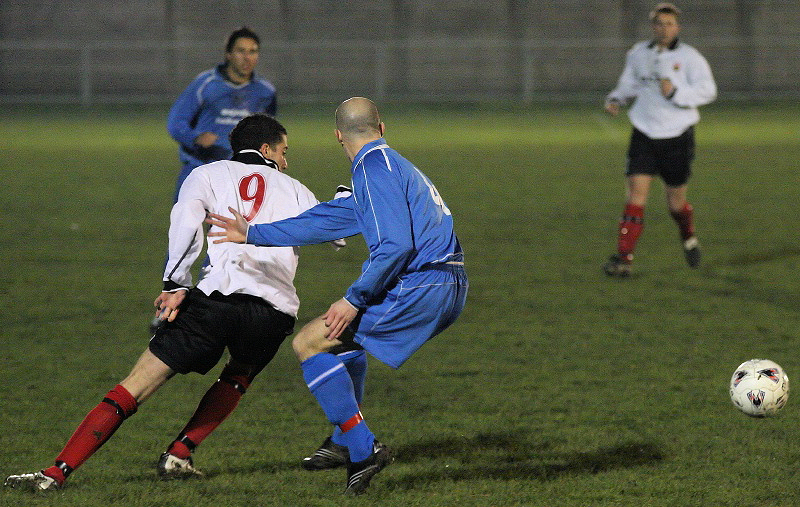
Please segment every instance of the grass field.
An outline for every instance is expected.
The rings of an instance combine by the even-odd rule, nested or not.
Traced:
[[[105,506],[360,506],[585,506],[800,505],[800,402],[792,399],[776,419],[751,419],[737,412],[728,400],[727,385],[734,368],[747,358],[768,357],[783,365],[792,380],[800,383],[800,239],[800,179],[800,105],[786,103],[715,104],[704,109],[691,190],[705,262],[697,271],[684,266],[676,229],[666,210],[660,183],[653,187],[645,231],[637,249],[634,277],[623,280],[605,278],[599,266],[614,249],[617,219],[622,207],[622,166],[629,128],[626,118],[605,118],[597,105],[536,105],[520,109],[508,105],[384,106],[388,140],[432,178],[451,209],[466,253],[472,291],[463,317],[396,372],[372,360],[363,412],[374,432],[396,451],[397,461],[377,477],[365,497],[343,499],[343,471],[308,473],[297,464],[330,430],[304,383],[288,345],[258,378],[233,415],[197,451],[194,463],[208,475],[201,481],[159,482],[153,465],[220,370],[174,378],[121,427],[113,439],[72,476],[66,488],[50,496],[1,489],[0,505]],[[87,411],[124,376],[147,343],[152,301],[159,290],[171,194],[178,166],[175,146],[164,130],[164,108],[74,108],[6,107],[0,114],[0,153],[2,338],[0,342],[0,476],[48,467]],[[290,131],[289,171],[324,199],[349,178],[346,162],[331,133],[334,104],[285,106],[280,117]],[[304,247],[297,282],[302,302],[299,325],[327,307],[358,274],[366,249],[357,237],[340,253],[323,246]]]

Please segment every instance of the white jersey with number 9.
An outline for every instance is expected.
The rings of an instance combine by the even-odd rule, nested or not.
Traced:
[[[169,256],[163,278],[187,287],[192,285],[191,266],[202,251],[203,223],[207,211],[229,216],[228,207],[235,208],[251,223],[267,223],[295,216],[318,203],[313,193],[295,179],[277,170],[277,165],[251,164],[228,160],[210,163],[194,169],[182,185],[178,199],[171,212],[169,235]],[[282,312],[296,316],[300,304],[293,283],[299,257],[297,247],[259,247],[252,245],[225,243],[215,244],[209,240],[206,247],[210,263],[203,268],[203,273],[197,287],[209,296],[215,290],[223,294],[244,293],[261,297]]]

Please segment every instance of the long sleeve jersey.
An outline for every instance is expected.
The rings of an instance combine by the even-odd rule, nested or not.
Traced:
[[[320,203],[297,217],[274,223],[253,225],[248,228],[247,242],[258,245],[300,245],[318,243],[362,233],[369,250],[369,258],[363,263],[361,275],[348,289],[344,297],[356,307],[364,307],[394,285],[404,274],[422,270],[439,263],[463,263],[463,253],[454,230],[451,212],[430,180],[415,166],[386,144],[382,138],[365,145],[354,158],[351,168],[353,196]]]
[[[235,155],[234,160],[220,161],[198,167],[185,180],[170,216],[169,241],[169,254],[164,273],[165,289],[192,286],[191,266],[201,252],[203,237],[203,224],[207,211],[229,215],[228,206],[242,213],[248,220],[263,221],[274,221],[297,215],[318,203],[313,193],[298,181],[278,171],[275,163],[264,159],[256,150],[245,150]],[[207,252],[210,261],[196,287],[209,296],[215,290],[223,294],[242,293],[260,297],[280,311],[295,317],[300,305],[293,282],[299,259],[298,249],[290,247],[261,248],[256,246],[230,243],[216,244],[208,237]]]
[[[236,124],[243,118],[252,114],[264,112],[274,116],[277,110],[276,89],[269,81],[259,78],[254,74],[248,83],[237,85],[226,78],[224,64],[200,73],[178,97],[168,113],[167,129],[172,138],[179,142],[179,153],[181,161],[184,165],[194,167],[214,161],[228,159],[232,154],[228,136]],[[215,144],[208,148],[202,148],[193,142],[202,132],[213,132],[219,136]]]
[[[677,137],[700,120],[698,107],[712,102],[717,97],[717,88],[709,65],[705,59],[695,48],[676,40],[669,49],[661,50],[653,41],[642,41],[637,43],[628,51],[624,68],[615,89],[610,92],[606,100],[627,104],[634,101],[628,112],[630,120],[634,127],[652,139],[663,139]],[[676,89],[672,97],[666,98],[661,94],[660,81],[663,77],[670,79]]]

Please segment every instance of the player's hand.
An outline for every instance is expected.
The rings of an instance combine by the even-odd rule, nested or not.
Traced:
[[[209,148],[215,144],[219,137],[218,135],[212,132],[204,132],[199,135],[195,139],[194,143],[199,146],[203,148]]]
[[[675,88],[670,79],[662,78],[660,81],[660,86],[661,92],[664,97],[669,98],[672,94]]]
[[[222,238],[212,241],[216,244],[226,242],[245,243],[247,237],[248,223],[240,213],[229,206],[228,210],[235,216],[233,218],[227,217],[213,213],[208,212],[205,222],[211,225],[225,229],[222,231],[209,231],[208,237],[217,237]]]
[[[619,113],[620,109],[620,103],[615,100],[610,100],[605,103],[604,109],[609,115],[615,116]]]
[[[166,320],[170,322],[173,322],[179,312],[179,308],[185,297],[187,292],[184,288],[173,292],[161,292],[155,300],[154,305],[156,309],[156,317],[162,320]]]
[[[328,329],[327,339],[331,341],[338,339],[347,328],[348,325],[354,320],[358,313],[358,309],[351,304],[346,299],[342,298],[331,305],[329,309],[323,316],[325,324]]]

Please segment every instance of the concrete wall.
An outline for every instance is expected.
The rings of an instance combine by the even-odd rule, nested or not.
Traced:
[[[654,2],[633,0],[487,1],[449,0],[337,1],[327,0],[232,1],[206,4],[181,0],[105,2],[99,0],[69,1],[28,0],[0,3],[0,100],[125,101],[169,101],[200,71],[220,62],[225,38],[236,27],[247,24],[263,38],[259,73],[276,83],[283,100],[332,99],[359,93],[386,99],[488,99],[507,98],[529,101],[537,98],[599,96],[613,86],[623,64],[625,50],[634,42],[650,36],[647,14]],[[683,38],[707,55],[723,96],[795,95],[800,71],[800,3],[795,0],[696,0],[679,4],[684,10]]]

